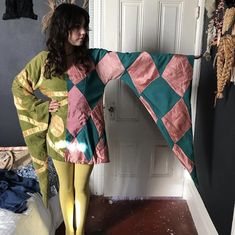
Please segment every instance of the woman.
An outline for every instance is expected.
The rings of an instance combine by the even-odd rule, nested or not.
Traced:
[[[61,4],[55,10],[52,16],[49,27],[49,36],[47,42],[48,51],[43,51],[33,58],[17,76],[13,83],[12,89],[21,127],[38,176],[44,203],[47,205],[48,180],[47,175],[47,155],[52,157],[60,182],[60,201],[67,235],[73,234],[80,235],[84,234],[84,226],[87,210],[89,197],[88,186],[89,178],[94,164],[109,162],[104,124],[103,107],[103,95],[105,86],[109,81],[120,77],[135,93],[149,112],[162,131],[170,146],[194,177],[195,173],[191,155],[192,141],[190,133],[191,129],[189,111],[190,85],[192,70],[189,57],[169,54],[163,55],[151,55],[147,52],[123,53],[109,52],[103,49],[87,49],[89,16],[85,10],[73,4]],[[184,111],[177,119],[177,124],[173,126],[176,133],[168,132],[168,126],[172,129],[171,124],[176,116],[168,116],[165,123],[163,119],[169,108],[174,107],[174,103]],[[178,91],[173,90],[177,83],[172,83],[173,91],[167,83],[173,77],[171,72],[182,75],[181,81],[184,85]],[[42,93],[51,99],[49,102],[37,99],[33,92],[39,88]],[[168,63],[175,66],[169,66],[169,79],[160,77]],[[181,138],[186,133],[184,140],[188,143],[176,143],[175,140]],[[164,98],[163,103],[155,97],[159,95]],[[164,106],[164,113],[161,113]],[[72,221],[76,222],[75,227]],[[160,85],[158,89],[158,80]],[[190,162],[187,158],[191,158]]]
[[[60,141],[65,139],[66,131],[64,127],[69,126],[74,138],[79,130],[84,124],[74,127],[72,122],[76,119],[78,123],[86,121],[87,115],[74,115],[73,107],[84,101],[81,97],[73,103],[74,92],[68,100],[71,104],[67,120],[71,122],[66,125],[66,116],[68,109],[66,97],[67,97],[66,79],[70,76],[73,81],[86,74],[90,70],[92,65],[87,46],[88,38],[87,34],[89,21],[89,15],[84,9],[72,4],[61,4],[55,10],[50,23],[47,44],[48,52],[44,51],[40,53],[26,65],[22,72],[18,75],[13,84],[13,92],[21,124],[26,143],[32,156],[34,165],[39,176],[41,190],[43,194],[45,204],[47,204],[47,155],[51,155],[59,178],[60,186],[59,194],[62,211],[66,229],[66,235],[74,234],[74,217],[76,224],[76,235],[84,234],[84,225],[88,204],[89,195],[88,188],[89,177],[94,164],[99,157],[93,156],[94,160],[87,160],[84,154],[76,154],[77,149],[65,152],[65,148],[66,142]],[[33,96],[33,92],[36,88],[40,88],[41,92],[51,98],[51,101],[42,101]],[[76,144],[71,144],[70,148],[76,147]],[[108,161],[107,157],[101,161],[103,162]],[[45,141],[45,135],[47,135],[47,145]],[[30,129],[29,125],[36,125]],[[80,111],[84,111],[81,106]],[[46,123],[50,123],[49,128]],[[89,163],[87,164],[77,164],[79,163]]]

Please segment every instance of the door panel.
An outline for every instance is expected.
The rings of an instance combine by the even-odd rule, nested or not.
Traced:
[[[134,197],[146,196],[182,196],[183,188],[183,168],[167,145],[156,125],[149,114],[134,94],[128,87],[119,80],[110,82],[106,88],[105,95],[105,117],[111,163],[105,165],[104,174],[104,196]],[[187,54],[193,54],[194,50],[194,43],[196,24],[195,12],[197,4],[196,0],[113,0],[104,0],[104,8],[103,47],[115,51],[130,52],[146,50],[150,52],[167,52]]]

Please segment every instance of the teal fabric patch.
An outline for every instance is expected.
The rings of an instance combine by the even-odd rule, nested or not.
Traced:
[[[125,69],[128,69],[131,64],[132,66],[132,64],[138,57],[141,53],[139,52],[127,53],[123,53],[117,52],[117,54],[119,58]]]
[[[193,138],[192,135],[192,128],[190,128],[184,135],[176,144],[180,146],[180,147],[184,152],[187,157],[193,162],[194,160],[194,155],[193,151],[192,142],[191,142]]]
[[[157,116],[157,117],[162,118],[165,114],[171,110],[174,105],[178,102],[181,97],[174,91],[162,77],[160,77],[156,79],[148,86],[144,90],[141,94],[146,100],[150,105]]]
[[[103,95],[105,86],[101,80],[100,79],[96,71],[97,70],[93,70],[85,79],[78,84],[78,87],[83,94],[85,97],[91,109],[93,109],[96,105],[97,103]],[[82,89],[85,85],[85,88],[82,92],[80,88],[79,87],[81,86]]]
[[[76,85],[76,86],[83,95],[84,95],[87,85],[86,86],[87,81],[87,77],[85,78],[77,84]]]
[[[189,62],[193,68],[195,59],[194,55],[188,55],[187,57]]]
[[[186,105],[189,112],[190,118],[191,116],[191,102],[190,104],[191,96],[191,84],[187,90],[186,90],[184,95],[183,98],[184,101]]]
[[[89,161],[92,159],[96,146],[98,142],[99,138],[98,132],[94,123],[91,117],[87,120],[87,121],[86,125],[82,128],[82,130],[78,133],[77,138],[79,144],[84,144],[85,148],[84,149],[84,154],[87,160]]]
[[[73,83],[69,78],[67,74],[65,74],[66,84],[67,82],[67,88],[68,92],[73,88],[74,84]]]
[[[66,142],[67,140],[70,144],[74,138],[70,133],[67,128],[66,131]]]
[[[192,179],[194,182],[196,187],[198,188],[199,184],[199,183],[198,179],[197,174],[195,166],[190,174],[192,178]]]
[[[151,56],[155,64],[160,75],[162,75],[168,63],[169,63],[173,56],[173,54],[156,54],[150,53]]]
[[[92,60],[95,64],[96,66],[100,60],[108,53],[108,51],[104,49],[89,49],[90,56]]]
[[[139,98],[140,96],[132,81],[131,77],[129,76],[128,72],[125,72],[121,77],[120,79],[127,85],[129,86],[131,90],[135,93],[135,95]]]
[[[173,148],[174,144],[174,143],[169,134],[167,130],[164,125],[164,124],[161,119],[158,119],[157,123],[157,127],[158,126],[160,130],[163,135],[163,136],[167,142],[171,150]]]

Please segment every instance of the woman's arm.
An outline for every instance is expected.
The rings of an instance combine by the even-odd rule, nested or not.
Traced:
[[[44,101],[38,98],[34,95],[34,91],[39,88],[43,80],[43,67],[46,57],[46,52],[41,52],[28,63],[25,67],[16,77],[13,82],[12,86],[12,90],[14,101],[16,107],[20,125],[22,130],[23,136],[33,161],[34,166],[39,179],[40,187],[45,205],[47,205],[47,191],[48,185],[47,172],[48,174],[47,163],[46,136],[48,127],[49,117],[49,101]]]

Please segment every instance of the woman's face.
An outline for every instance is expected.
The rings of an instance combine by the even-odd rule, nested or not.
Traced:
[[[87,31],[84,27],[77,27],[73,28],[73,29],[69,31],[68,40],[69,43],[74,46],[78,46],[82,45],[86,35]]]

